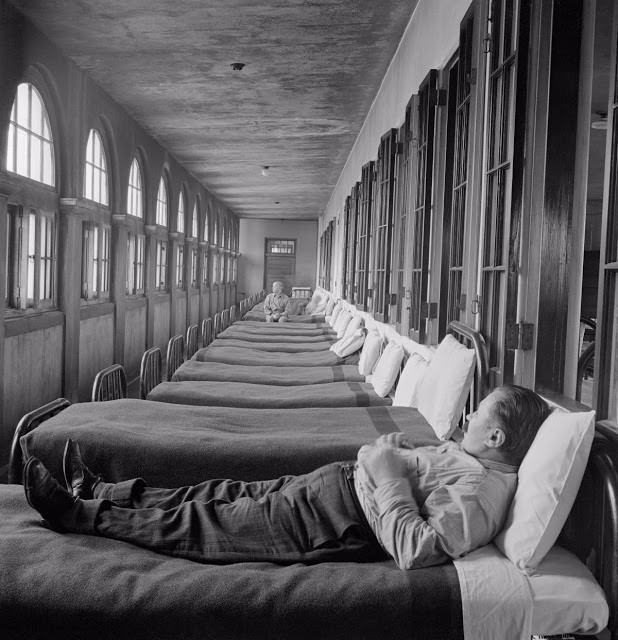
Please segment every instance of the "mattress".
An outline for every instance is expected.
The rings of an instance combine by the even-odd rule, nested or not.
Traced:
[[[172,377],[172,381],[205,381],[238,382],[269,385],[290,386],[316,384],[347,381],[352,382],[364,382],[365,376],[360,374],[357,365],[339,365],[328,367],[253,366],[228,364],[215,362],[200,362],[191,360],[183,363],[175,372]]]
[[[3,640],[48,640],[55,637],[65,640],[259,640],[263,639],[332,640],[348,637],[369,640],[462,640],[462,621],[459,584],[453,564],[407,572],[397,569],[393,562],[367,563],[327,563],[311,566],[299,564],[285,567],[267,563],[242,563],[219,566],[168,557],[120,541],[75,534],[59,534],[44,527],[38,514],[27,505],[21,485],[0,486],[0,605]]]
[[[289,410],[283,409],[269,410],[190,406],[128,399],[104,402],[75,404],[40,425],[21,440],[22,447],[28,455],[37,455],[55,475],[60,475],[63,448],[68,437],[79,443],[87,464],[109,481],[118,481],[141,475],[152,486],[174,487],[198,483],[206,479],[224,477],[252,480],[268,479],[287,474],[305,473],[329,462],[355,459],[359,447],[384,433],[403,430],[411,443],[419,446],[438,443],[432,428],[417,410],[408,407],[322,408]]]
[[[331,344],[337,341],[336,334],[330,335],[321,332],[314,335],[297,332],[273,332],[249,330],[239,328],[235,326],[232,326],[218,334],[217,339],[232,340],[240,340],[267,343],[277,342],[296,343],[302,342],[311,343],[316,343],[327,342]]]
[[[290,409],[310,407],[350,407],[387,406],[393,404],[391,399],[378,396],[369,382],[337,382],[299,386],[272,386],[265,384],[254,384],[238,382],[184,381],[182,382],[163,382],[156,386],[148,395],[147,400],[170,403],[206,406],[235,407],[262,409]]]
[[[337,357],[334,352],[328,351],[313,353],[306,353],[268,352],[247,348],[222,346],[212,348],[208,347],[198,350],[192,358],[197,361],[208,362],[216,362],[254,366],[291,366],[302,367],[325,366],[330,367],[345,364],[357,364],[360,356],[356,353],[344,358]]]
[[[288,323],[299,323],[303,324],[316,323],[325,323],[325,315],[288,315]],[[263,310],[251,310],[244,315],[242,320],[247,320],[261,322],[266,322]]]

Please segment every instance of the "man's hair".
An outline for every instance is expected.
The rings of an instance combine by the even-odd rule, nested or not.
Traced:
[[[530,389],[515,385],[505,385],[494,390],[497,396],[496,400],[492,406],[492,414],[494,419],[500,423],[505,435],[505,440],[500,449],[508,463],[515,465],[519,465],[523,459],[541,425],[551,412],[551,408],[540,396]]]

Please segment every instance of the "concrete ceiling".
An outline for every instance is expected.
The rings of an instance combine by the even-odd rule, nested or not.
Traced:
[[[29,17],[61,50],[96,81],[216,196],[241,217],[310,219],[318,217],[323,210],[418,0],[123,0],[14,0],[13,4]],[[233,71],[230,64],[238,61],[246,64],[242,71]],[[270,166],[268,178],[261,175],[261,167]]]

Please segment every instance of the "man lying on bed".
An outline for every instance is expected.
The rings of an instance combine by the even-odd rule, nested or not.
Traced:
[[[288,321],[288,306],[289,300],[288,296],[283,293],[283,283],[279,281],[274,281],[272,287],[272,293],[268,294],[265,299],[263,304],[266,322],[276,322],[283,323]]]
[[[500,530],[517,484],[517,468],[549,410],[545,402],[531,390],[513,386],[496,388],[480,405],[478,411],[470,415],[461,445],[453,442],[410,449],[400,433],[386,434],[359,450],[356,463],[332,463],[307,474],[251,483],[228,480],[210,480],[196,486],[177,489],[149,489],[141,478],[110,485],[95,475],[83,464],[77,445],[68,440],[63,460],[68,492],[51,475],[39,460],[31,456],[24,467],[24,483],[27,500],[57,531],[98,535],[129,542],[161,553],[209,563],[256,561],[282,562],[371,561],[392,556],[400,568],[407,569],[442,563],[488,543]]]

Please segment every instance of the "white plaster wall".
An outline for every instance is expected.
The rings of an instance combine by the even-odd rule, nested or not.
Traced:
[[[320,231],[334,217],[342,212],[345,200],[356,181],[360,180],[362,166],[369,161],[376,159],[380,138],[390,128],[400,126],[403,122],[407,103],[431,68],[440,69],[457,49],[459,38],[459,25],[471,4],[471,0],[420,0],[415,10],[383,80],[375,99],[350,153],[320,222]]]
[[[316,279],[317,234],[318,222],[314,220],[307,221],[250,219],[240,219],[239,242],[240,257],[238,267],[238,281],[237,294],[240,298],[254,293],[263,289],[265,237],[296,239],[296,281],[298,286],[315,286]]]

